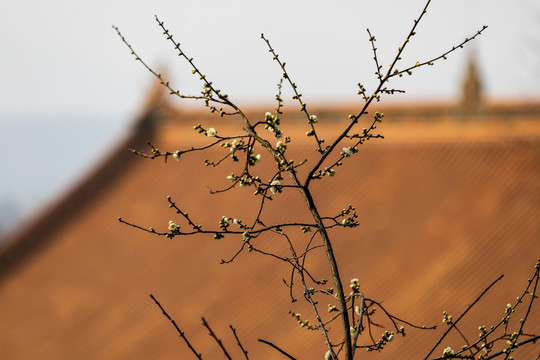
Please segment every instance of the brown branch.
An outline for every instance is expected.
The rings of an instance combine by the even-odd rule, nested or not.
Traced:
[[[258,341],[268,345],[272,347],[287,357],[292,360],[296,360],[297,359],[290,355],[288,353],[281,349],[277,346],[270,342],[262,339],[258,339]]]
[[[210,334],[209,334],[217,343],[223,352],[226,357],[230,360],[232,360],[230,356],[227,351],[222,342],[215,334],[207,322],[204,317],[202,317],[203,325],[208,329]]]
[[[181,338],[183,339],[189,348],[196,357],[200,360],[202,360],[202,356],[196,351],[186,337],[184,333],[180,329],[176,323],[168,314],[156,298],[151,294],[150,293],[150,297],[161,310],[164,316],[171,322]]]
[[[477,297],[473,303],[469,305],[466,309],[459,317],[456,321],[452,323],[452,324],[441,337],[438,341],[425,357],[424,360],[427,360],[429,357],[435,350],[440,344],[442,341],[448,334],[465,315],[468,311],[472,309],[481,298],[498,282],[505,276],[501,275],[495,280]]]
[[[240,341],[237,335],[236,329],[231,325],[229,325],[230,328],[233,333],[234,336],[237,342],[237,344],[240,348],[246,359],[247,360],[249,360],[248,355],[248,354],[247,350],[245,350]]]

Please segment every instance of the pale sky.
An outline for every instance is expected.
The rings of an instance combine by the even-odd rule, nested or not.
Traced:
[[[281,72],[270,56],[259,34],[263,31],[287,65],[289,71],[308,104],[320,102],[350,102],[358,100],[356,83],[374,84],[372,54],[366,30],[368,26],[376,38],[381,63],[387,64],[423,7],[425,0],[334,1],[305,0],[241,1],[97,0],[84,2],[69,0],[29,0],[3,2],[0,13],[0,163],[3,175],[0,185],[0,208],[5,197],[16,203],[21,202],[24,214],[54,198],[91,166],[130,127],[152,80],[151,75],[133,59],[111,27],[117,25],[139,54],[150,64],[171,74],[173,85],[185,93],[198,94],[201,86],[162,35],[153,17],[157,14],[213,83],[228,94],[237,104],[272,103]],[[485,25],[490,27],[466,49],[453,54],[446,60],[393,84],[406,90],[407,94],[394,97],[396,101],[456,99],[467,57],[476,54],[488,96],[495,98],[531,98],[540,97],[540,6],[535,0],[434,0],[403,58],[403,64],[408,65],[438,55]],[[185,107],[199,104],[182,103]]]
[[[2,53],[0,72],[0,122],[41,117],[71,116],[74,122],[79,115],[112,118],[116,121],[129,121],[150,82],[149,74],[131,59],[110,25],[117,25],[142,56],[155,66],[169,69],[180,87],[199,92],[199,84],[191,82],[191,76],[155,24],[154,15],[160,16],[189,53],[218,85],[240,101],[272,99],[280,72],[269,56],[259,34],[264,32],[288,64],[304,94],[318,100],[338,101],[344,98],[353,100],[357,82],[370,82],[373,71],[372,56],[366,33],[367,26],[375,34],[382,61],[388,61],[423,6],[424,0],[336,1],[293,1],[277,0],[269,2],[248,1],[183,1],[95,0],[91,2],[61,0],[4,2],[0,16],[0,46]],[[468,49],[451,57],[445,64],[419,72],[404,85],[412,97],[454,97],[467,52],[477,52],[489,94],[500,97],[539,94],[540,8],[533,0],[504,1],[500,0],[434,0],[427,15],[407,53],[409,59],[438,54],[485,24],[490,26],[486,33]]]

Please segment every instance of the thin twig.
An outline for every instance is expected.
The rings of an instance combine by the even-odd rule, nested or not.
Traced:
[[[203,324],[209,331],[210,333],[210,335],[218,344],[226,357],[230,360],[232,360],[232,359],[228,353],[222,342],[215,334],[207,322],[204,317],[202,318]]]
[[[296,358],[295,358],[283,350],[279,348],[279,347],[268,341],[262,339],[258,339],[258,341],[266,344],[272,347],[287,357],[292,360],[296,360]]]
[[[425,357],[424,360],[427,360],[428,358],[435,350],[440,344],[442,341],[448,334],[464,316],[470,309],[472,309],[481,298],[498,282],[505,276],[501,275],[488,286],[476,299],[473,303],[468,306],[466,310],[462,313],[456,321],[452,323],[452,324],[442,336],[430,351]]]
[[[150,297],[161,310],[164,316],[172,323],[179,335],[185,342],[194,355],[199,359],[202,360],[202,356],[196,351],[186,337],[184,333],[180,329],[176,323],[168,314],[156,298],[151,294],[150,293]]]
[[[249,360],[248,355],[248,354],[247,350],[245,350],[240,341],[237,335],[236,330],[232,325],[229,325],[230,328],[233,333],[234,336],[237,342],[237,344],[240,348],[246,359],[247,360]]]

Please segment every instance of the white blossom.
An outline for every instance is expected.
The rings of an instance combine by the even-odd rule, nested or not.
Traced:
[[[317,123],[318,120],[316,115],[310,115],[309,119],[311,123]]]
[[[332,360],[332,354],[330,350],[328,350],[325,355],[324,358],[326,360]]]
[[[217,131],[213,128],[210,128],[206,130],[206,135],[210,137],[213,137],[217,135]]]
[[[270,190],[273,194],[276,194],[278,191],[277,185],[278,186],[280,185],[280,181],[278,180],[273,180],[270,185],[271,185]]]
[[[387,341],[390,342],[392,342],[394,338],[394,334],[392,332],[388,337]]]
[[[443,350],[443,357],[447,357],[448,356],[454,355],[454,350],[450,347],[448,347]]]
[[[172,157],[173,155],[173,157],[176,161],[180,161],[182,154],[180,151],[175,151],[177,152],[173,153]]]
[[[174,231],[179,229],[179,226],[171,220],[172,221],[169,221],[168,229],[171,231]]]
[[[347,156],[351,156],[352,152],[351,152],[350,148],[345,148],[345,146],[342,150],[345,155]]]
[[[238,140],[234,139],[231,144],[231,146],[230,151],[233,152],[237,148],[240,143]]]
[[[259,162],[261,158],[261,154],[257,154],[255,157],[255,162]]]

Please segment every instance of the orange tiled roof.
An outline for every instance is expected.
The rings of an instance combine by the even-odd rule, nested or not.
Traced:
[[[302,302],[292,304],[281,278],[289,279],[291,269],[276,260],[253,253],[243,253],[231,265],[218,265],[220,259],[232,256],[243,241],[233,237],[217,240],[203,236],[170,240],[150,235],[118,223],[117,216],[142,225],[165,229],[169,220],[178,220],[165,199],[169,194],[198,221],[216,225],[222,215],[252,220],[257,207],[249,188],[210,196],[207,187],[225,186],[229,169],[204,167],[204,158],[218,159],[225,148],[186,156],[178,163],[146,160],[130,154],[126,147],[144,148],[146,139],[162,149],[173,150],[202,140],[191,129],[194,123],[215,124],[221,133],[233,133],[224,120],[204,114],[169,109],[149,111],[132,136],[95,174],[77,187],[49,213],[24,232],[0,256],[0,358],[172,359],[192,356],[147,295],[154,293],[206,359],[221,358],[220,352],[200,323],[203,315],[235,355],[240,355],[227,325],[233,324],[253,359],[279,358],[275,350],[257,342],[258,337],[274,342],[299,359],[321,358],[325,351],[322,336],[299,328],[287,310],[311,314]],[[425,325],[439,325],[443,309],[457,316],[497,275],[506,274],[504,280],[474,310],[464,328],[474,339],[478,325],[494,323],[502,316],[505,305],[520,294],[540,252],[540,127],[537,104],[528,112],[505,108],[512,121],[492,115],[474,122],[463,121],[450,105],[384,108],[387,115],[381,128],[386,140],[369,142],[332,178],[316,183],[315,199],[324,214],[334,214],[351,202],[357,208],[361,226],[352,230],[331,232],[344,279],[358,277],[365,295],[382,301],[395,314]],[[437,334],[410,330],[406,339],[395,340],[381,355],[385,358],[403,358],[405,353],[424,354]],[[270,224],[287,219],[309,220],[300,197],[279,195],[262,218]],[[293,122],[284,131],[294,139],[287,152],[297,160],[312,154],[313,144],[304,142],[302,122]],[[338,114],[350,112],[346,107],[317,109],[322,128],[326,117],[330,133],[336,129]],[[320,277],[329,277],[323,252],[310,256],[312,272]],[[271,237],[257,239],[256,245],[280,253],[287,250],[281,238]],[[540,312],[536,309],[529,324],[539,333]],[[444,344],[458,349],[462,343],[454,337]],[[261,115],[267,110],[254,109],[252,113]],[[538,352],[533,345],[525,356]],[[392,115],[402,119],[393,124]]]

